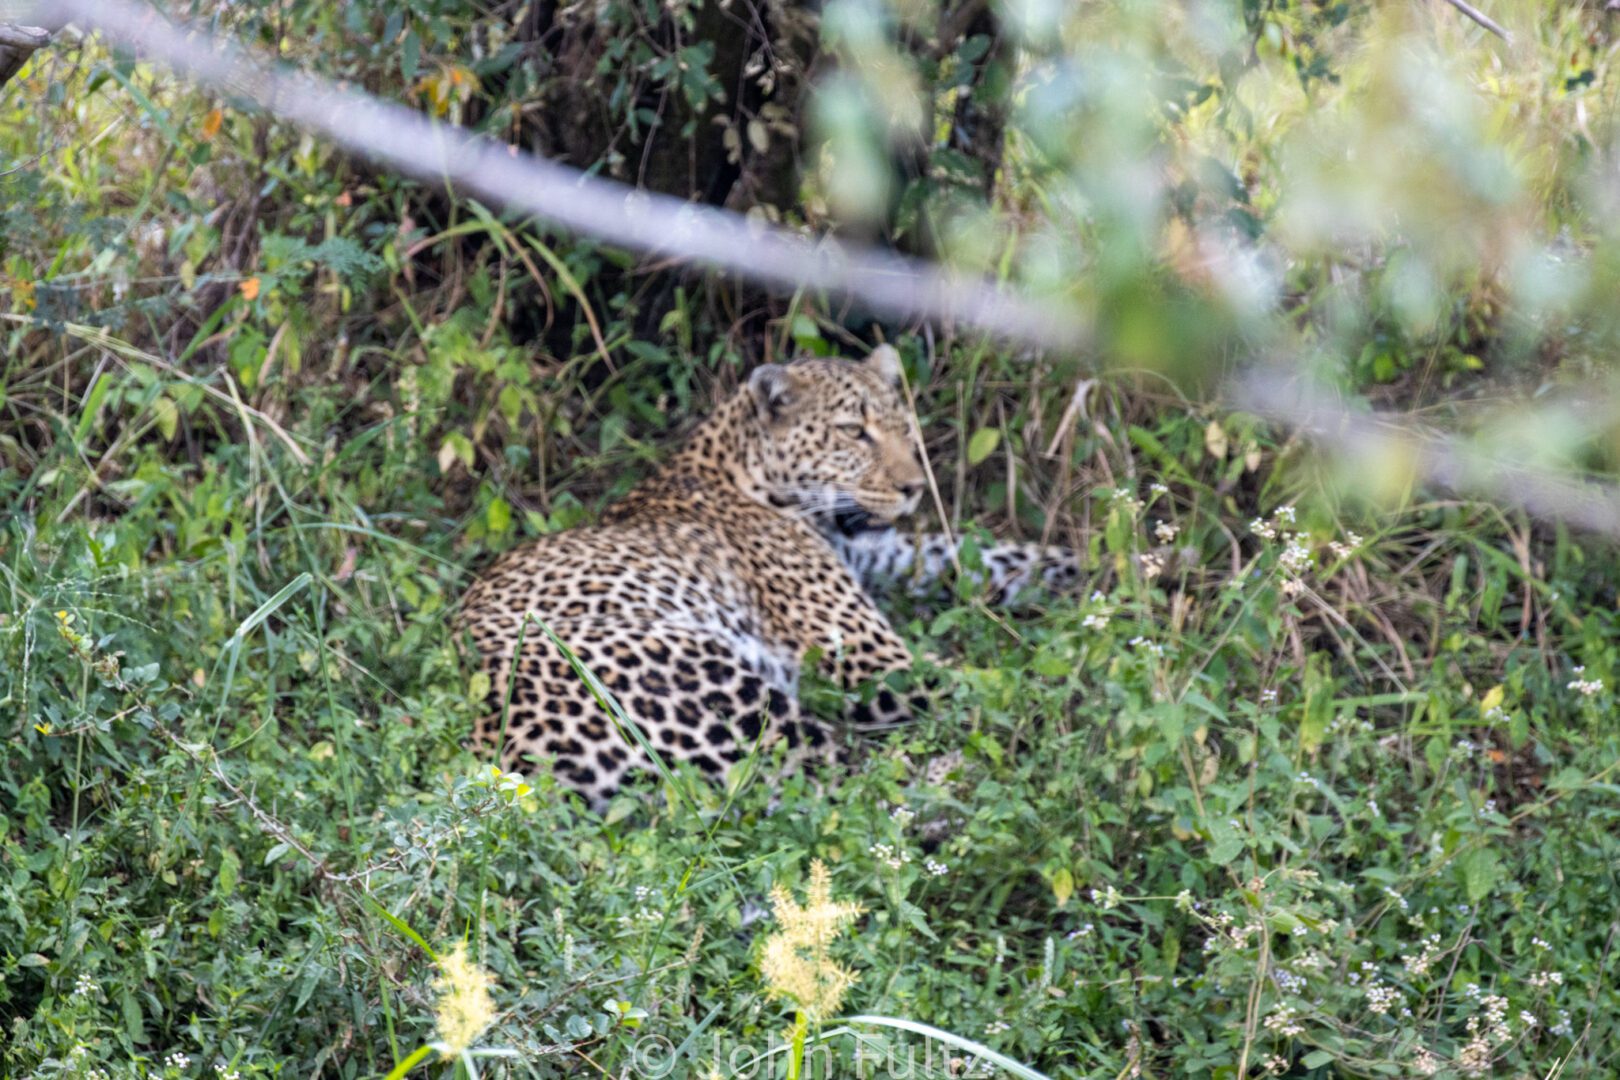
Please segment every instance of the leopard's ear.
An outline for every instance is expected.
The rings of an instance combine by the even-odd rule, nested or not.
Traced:
[[[884,344],[879,346],[868,356],[866,363],[890,384],[899,387],[901,380],[901,359],[899,353],[892,345]]]
[[[777,421],[793,404],[796,396],[792,376],[784,365],[772,364],[763,364],[753,370],[749,378],[748,387],[760,417],[768,422]]]

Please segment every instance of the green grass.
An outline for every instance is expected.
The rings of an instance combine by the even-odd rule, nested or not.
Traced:
[[[1500,995],[1510,1038],[1489,1040],[1491,1056],[1519,1069],[1601,1069],[1616,995],[1605,979],[1616,846],[1610,696],[1567,689],[1570,662],[1609,684],[1616,641],[1587,550],[1549,536],[1533,578],[1506,555],[1516,528],[1488,508],[1420,505],[1365,525],[1366,543],[1342,559],[1326,546],[1347,534],[1319,497],[1294,513],[1314,565],[1290,597],[1282,541],[1244,534],[1200,415],[1169,412],[1078,440],[1075,458],[1137,475],[1129,499],[1078,471],[1056,524],[1089,518],[1089,592],[1007,620],[946,596],[901,615],[911,639],[950,658],[930,718],[884,742],[830,796],[800,780],[669,798],[626,796],[598,818],[540,776],[523,796],[459,746],[479,707],[446,629],[446,612],[483,546],[465,540],[478,507],[453,511],[429,448],[389,438],[398,420],[373,420],[305,467],[273,436],[207,439],[243,421],[234,406],[200,397],[185,418],[205,447],[189,462],[162,439],[119,440],[182,381],[134,366],[113,373],[109,410],[77,437],[74,394],[30,399],[56,413],[60,442],[3,481],[13,513],[0,542],[8,614],[0,634],[8,715],[1,905],[8,1071],[164,1075],[168,1053],[249,1073],[382,1074],[433,1038],[432,954],[463,938],[495,977],[499,1019],[476,1044],[519,1056],[477,1059],[484,1070],[623,1069],[653,1036],[686,1048],[680,1070],[705,1073],[716,1055],[763,1053],[788,1016],[763,996],[753,913],[773,882],[797,882],[813,856],[829,862],[839,896],[867,906],[842,959],[861,973],[849,1010],[932,1025],[1055,1076],[1117,1076],[1134,1059],[1147,1071],[1228,1072],[1282,1055],[1295,1069],[1409,1076],[1423,1050],[1457,1061]],[[824,1043],[841,1063],[925,1045],[914,1033],[852,1026]],[[912,760],[963,748],[967,782],[942,790],[910,785]],[[1243,485],[1281,495],[1298,487],[1285,460],[1257,431],[1260,466]],[[322,421],[286,422],[292,441],[319,447]],[[922,822],[945,822],[937,847],[923,843]],[[117,476],[86,492],[92,462]],[[1160,473],[1138,445],[1181,463]],[[1394,995],[1378,1012],[1369,985]]]

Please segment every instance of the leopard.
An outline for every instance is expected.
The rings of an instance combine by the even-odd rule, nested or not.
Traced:
[[[456,626],[488,679],[488,699],[472,740],[498,758],[501,769],[528,773],[547,760],[557,781],[601,807],[636,774],[684,765],[717,782],[755,754],[784,752],[783,768],[849,761],[851,731],[903,724],[925,706],[923,695],[903,687],[914,655],[878,602],[897,587],[923,593],[963,566],[963,539],[947,532],[909,533],[897,524],[916,510],[929,482],[913,412],[902,399],[902,357],[886,343],[862,359],[814,356],[759,365],[642,480],[591,523],[540,536],[499,556],[462,597]],[[986,601],[1011,606],[1072,589],[1081,576],[1077,553],[1060,546],[1008,541],[981,544],[970,575]],[[844,692],[844,724],[824,720],[800,701],[800,681],[809,666]]]

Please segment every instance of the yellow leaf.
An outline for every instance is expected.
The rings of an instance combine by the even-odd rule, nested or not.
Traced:
[[[178,411],[173,401],[164,395],[153,402],[153,410],[158,427],[165,440],[171,440],[175,437],[178,421]]]
[[[1223,427],[1218,421],[1212,420],[1206,428],[1205,435],[1205,447],[1209,454],[1216,459],[1225,459],[1229,448],[1228,439]]]
[[[248,301],[253,301],[259,296],[261,287],[260,277],[254,276],[239,282],[239,290],[244,299]]]
[[[1053,874],[1051,884],[1056,901],[1059,906],[1065,905],[1074,893],[1075,883],[1071,871],[1066,867],[1062,867]]]
[[[1504,698],[1504,687],[1499,684],[1488,690],[1482,698],[1480,704],[1481,714],[1488,714],[1494,709],[1499,708]]]
[[[218,133],[221,128],[223,119],[223,110],[217,107],[209,111],[204,120],[201,127],[201,137],[205,140],[212,140]]]

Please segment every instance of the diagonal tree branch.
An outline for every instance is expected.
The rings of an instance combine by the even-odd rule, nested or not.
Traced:
[[[6,23],[0,23],[0,88],[18,73],[33,53],[50,42],[51,35],[47,28]]]
[[[325,136],[341,148],[429,182],[450,182],[457,190],[637,253],[674,258],[731,272],[782,290],[823,290],[855,299],[871,311],[900,319],[922,319],[978,329],[1001,338],[1078,351],[1089,338],[1090,324],[1070,307],[1002,288],[993,280],[957,273],[929,263],[827,237],[813,239],[735,214],[612,182],[519,150],[312,74],[265,67],[239,49],[131,0],[54,0],[50,8],[213,89],[253,103],[280,118]]]

